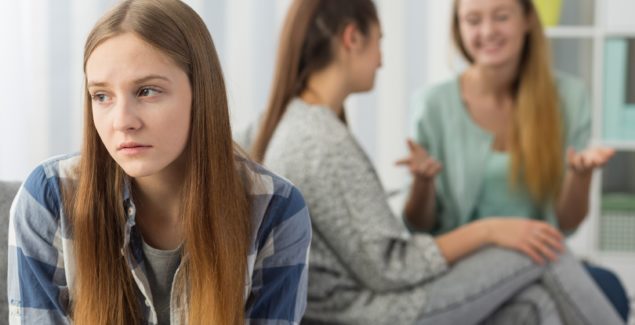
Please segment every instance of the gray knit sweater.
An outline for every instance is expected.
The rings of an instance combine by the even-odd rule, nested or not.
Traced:
[[[268,147],[264,163],[274,171],[290,179],[302,192],[308,204],[314,232],[310,257],[308,306],[304,321],[308,323],[384,324],[412,324],[427,300],[423,284],[447,269],[447,264],[431,236],[408,233],[401,221],[392,214],[381,184],[371,163],[348,129],[337,117],[334,112],[325,107],[311,106],[299,99],[294,99],[289,105]]]

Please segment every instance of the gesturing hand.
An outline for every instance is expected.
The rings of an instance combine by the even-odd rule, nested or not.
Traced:
[[[546,258],[552,261],[557,260],[557,253],[564,251],[563,235],[555,228],[546,222],[527,219],[491,218],[482,220],[488,224],[489,241],[493,244],[519,251],[527,255],[538,264],[543,265]]]
[[[573,148],[569,148],[567,152],[567,162],[568,168],[575,172],[577,174],[589,174],[596,168],[601,167],[606,164],[611,157],[615,154],[615,150],[611,148],[591,148],[578,152],[576,152]]]
[[[409,138],[407,142],[410,152],[408,157],[401,159],[396,162],[397,165],[403,165],[407,166],[414,177],[427,180],[431,179],[442,170],[442,165],[438,161],[428,154],[426,150]]]

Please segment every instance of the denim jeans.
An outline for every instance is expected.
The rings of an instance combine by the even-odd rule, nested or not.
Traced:
[[[620,317],[578,261],[568,252],[562,253],[557,261],[543,266],[537,265],[524,255],[513,251],[495,247],[488,247],[476,252],[458,262],[446,273],[430,281],[425,289],[429,297],[418,318],[417,325],[440,324],[477,324],[481,323],[498,324],[532,323],[533,318],[537,324],[565,324],[588,325],[601,324],[605,325],[624,324]],[[527,315],[524,320],[519,320],[519,311],[524,311]],[[521,306],[514,302],[522,302]]]
[[[586,262],[582,262],[584,267],[608,299],[624,321],[627,323],[630,311],[630,302],[624,287],[618,277],[611,271],[601,267]]]

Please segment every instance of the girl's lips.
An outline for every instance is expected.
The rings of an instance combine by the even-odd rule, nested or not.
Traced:
[[[118,149],[119,152],[125,155],[135,155],[140,154],[146,152],[153,147],[151,146],[137,145],[135,146],[123,146]]]

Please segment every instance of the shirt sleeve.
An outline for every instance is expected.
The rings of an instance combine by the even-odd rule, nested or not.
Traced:
[[[411,136],[417,143],[423,147],[428,150],[430,149],[430,139],[427,133],[428,131],[425,125],[426,121],[425,117],[427,108],[425,91],[423,88],[416,91],[411,98],[410,104],[410,108],[412,117],[412,121],[410,131]]]
[[[27,179],[20,189],[12,205],[9,224],[7,289],[9,308],[9,323],[13,325],[18,324],[69,324],[71,320],[67,317],[68,293],[63,265],[63,255],[59,228],[60,208],[61,201],[57,178],[47,178],[43,167],[38,167]]]
[[[322,237],[332,251],[358,281],[368,288],[377,292],[384,292],[406,288],[442,273],[447,267],[433,237],[423,234],[410,234],[396,216],[391,211],[382,186],[370,162],[351,134],[340,143],[321,147],[330,152],[314,157],[316,161],[310,180],[301,188],[311,192],[311,197],[307,197],[311,210],[314,232]]]
[[[429,90],[425,88],[420,88],[412,95],[410,103],[410,109],[412,114],[411,131],[411,136],[417,144],[421,146],[433,157],[443,163],[439,156],[441,148],[438,139],[438,132],[433,129],[434,122],[430,111],[432,105],[429,101]],[[439,190],[441,185],[440,178],[445,176],[440,175],[435,178],[435,209],[436,217],[439,218],[443,215],[444,207]],[[410,232],[423,232],[423,230],[418,229],[410,224],[403,214],[401,219]],[[430,233],[438,233],[442,226],[441,220],[437,220],[433,229],[426,230]]]
[[[563,103],[565,110],[567,133],[567,147],[572,147],[577,151],[585,150],[589,144],[591,133],[591,106],[590,99],[582,83],[578,80],[570,79],[563,83],[561,93]]]
[[[296,188],[287,184],[281,192],[273,195],[269,203],[259,231],[260,242],[256,258],[252,280],[252,288],[247,300],[247,312],[249,324],[299,324],[306,307],[308,272],[308,257],[311,240],[311,224],[307,207],[300,191]]]

